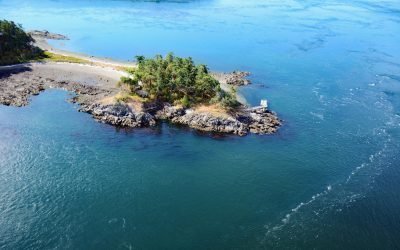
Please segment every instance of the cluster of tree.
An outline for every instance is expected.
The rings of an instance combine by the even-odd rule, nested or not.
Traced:
[[[18,25],[11,21],[4,20],[0,20],[0,65],[4,65],[24,62],[32,59],[42,53],[42,51],[33,45],[34,39],[22,29],[21,25]]]
[[[205,65],[195,65],[191,58],[183,58],[175,56],[170,52],[164,59],[160,54],[151,59],[148,59],[142,56],[137,56],[138,67],[134,69],[130,70],[130,76],[121,78],[122,83],[130,85],[132,93],[139,93],[143,94],[152,100],[162,101],[176,104],[180,104],[186,107],[197,104],[215,103],[219,103],[226,107],[234,107],[238,104],[234,93],[228,93],[222,90],[218,81],[209,74],[208,69]]]

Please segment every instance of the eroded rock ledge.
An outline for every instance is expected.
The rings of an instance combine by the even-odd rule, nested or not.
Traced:
[[[101,122],[117,126],[126,127],[148,127],[156,125],[156,121],[154,116],[149,113],[145,112],[137,112],[133,110],[127,105],[119,103],[120,104],[114,104],[102,105],[98,103],[91,104],[81,104],[80,111],[89,113],[97,120]]]
[[[216,115],[212,113],[204,112],[172,106],[167,103],[155,104],[138,110],[126,103],[117,103],[105,104],[98,101],[116,94],[116,90],[102,88],[95,86],[90,86],[74,82],[61,81],[34,75],[35,74],[12,72],[0,73],[0,104],[15,106],[24,106],[29,104],[29,100],[32,95],[37,95],[42,91],[49,88],[59,88],[74,92],[77,95],[71,99],[72,102],[80,104],[80,111],[91,114],[98,121],[116,126],[127,127],[148,127],[155,126],[159,120],[165,120],[177,124],[182,124],[197,130],[211,132],[234,134],[242,136],[249,133],[262,134],[271,134],[276,132],[280,126],[281,122],[276,114],[262,107],[256,108],[243,108],[235,111],[228,115]]]
[[[46,39],[57,40],[68,40],[70,39],[66,36],[60,34],[52,33],[48,31],[44,30],[43,31],[37,30],[27,32],[32,36],[38,38]]]
[[[230,73],[213,72],[211,75],[220,82],[226,84],[234,86],[238,86],[247,85],[251,83],[249,79],[246,78],[249,76],[250,76],[250,72],[234,71]]]
[[[188,109],[179,108],[168,105],[170,104],[165,104],[163,108],[156,112],[156,117],[159,119],[163,119],[171,121],[173,123],[186,125],[192,128],[203,131],[224,133],[240,135],[242,136],[249,133],[264,134],[270,134],[275,133],[281,124],[281,121],[277,118],[276,114],[266,109],[260,107],[258,108],[242,109],[237,111],[229,117],[223,117],[203,112],[198,112]]]

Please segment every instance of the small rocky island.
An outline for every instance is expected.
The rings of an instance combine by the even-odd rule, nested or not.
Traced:
[[[29,31],[28,34],[32,36],[32,37],[45,39],[58,40],[69,40],[69,38],[68,37],[61,34],[52,33],[48,31],[44,30],[43,31],[37,30],[32,30],[34,31]]]
[[[4,105],[18,106],[19,107],[28,105],[30,97],[50,88],[58,88],[67,90],[76,93],[71,102],[80,104],[80,111],[89,113],[100,122],[122,127],[151,127],[163,120],[178,124],[186,125],[197,130],[204,131],[234,134],[242,136],[249,133],[264,134],[274,134],[280,126],[281,122],[275,113],[264,107],[249,108],[241,104],[233,110],[225,110],[213,105],[202,105],[194,107],[185,107],[181,105],[173,105],[167,102],[144,102],[135,96],[129,97],[125,94],[121,94],[121,89],[104,87],[105,83],[110,80],[104,78],[98,79],[98,83],[68,80],[69,73],[56,74],[47,64],[32,64],[27,67],[22,65],[0,71],[0,103]],[[72,65],[64,65],[67,67]]]
[[[90,114],[98,121],[120,127],[148,127],[155,126],[161,121],[166,121],[187,126],[202,131],[232,134],[243,136],[250,133],[261,134],[271,134],[276,132],[281,125],[281,121],[274,112],[270,111],[266,105],[251,108],[238,101],[236,90],[237,86],[251,83],[246,79],[249,73],[236,71],[230,74],[218,73],[210,73],[206,65],[195,65],[191,58],[181,58],[169,53],[166,57],[159,56],[149,59],[139,55],[136,59],[138,64],[133,67],[119,67],[110,68],[100,64],[98,60],[90,62],[90,66],[84,62],[79,64],[70,62],[64,57],[59,56],[45,59],[41,56],[28,63],[0,67],[0,105],[24,106],[29,104],[30,97],[50,88],[60,88],[76,93],[71,102],[79,104],[79,110]],[[67,39],[61,35],[56,35],[43,31],[34,31],[27,35],[26,51],[40,51],[35,48],[28,49],[35,46],[33,42],[36,35],[40,38]]]

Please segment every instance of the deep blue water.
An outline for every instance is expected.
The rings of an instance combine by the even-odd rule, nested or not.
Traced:
[[[257,104],[261,98],[266,98],[285,123],[278,134],[270,136],[214,137],[167,124],[151,129],[123,130],[95,122],[89,115],[77,112],[75,107],[66,101],[68,93],[53,89],[33,98],[29,106],[22,108],[0,106],[0,248],[11,249],[267,249],[273,248],[332,249],[400,249],[400,169],[400,3],[394,0],[382,1],[363,0],[351,1],[257,1],[221,0],[144,2],[140,1],[48,1],[0,0],[0,17],[16,21],[28,29],[44,29],[68,35],[72,40],[52,43],[63,49],[129,61],[137,54],[151,56],[172,51],[181,56],[192,56],[196,62],[208,64],[212,70],[228,71],[237,69],[251,71],[253,84],[240,90],[250,103]]]

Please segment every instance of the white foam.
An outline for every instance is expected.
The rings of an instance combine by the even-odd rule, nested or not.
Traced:
[[[391,139],[390,134],[386,133],[386,129],[380,129],[380,135],[384,135],[386,137],[386,141],[381,149],[368,157],[368,162],[365,162],[355,168],[346,179],[344,185],[339,183],[335,185],[327,185],[325,190],[312,196],[311,199],[306,202],[301,202],[287,213],[281,221],[281,224],[276,225],[271,228],[266,225],[265,228],[268,229],[265,235],[267,237],[275,232],[280,230],[288,224],[293,216],[301,211],[301,209],[313,203],[319,199],[327,195],[334,190],[334,187],[337,186],[343,188],[347,187],[343,186],[349,183],[355,175],[363,169],[369,166],[377,160],[380,156],[384,155],[385,151],[388,149]],[[339,201],[335,199],[331,202],[340,202],[337,204],[332,204],[313,212],[315,216],[319,216],[320,213],[328,208],[333,208],[342,204],[348,203],[352,203],[359,199],[363,197],[363,195],[358,193],[346,192],[350,194],[344,197]],[[339,212],[343,210],[339,207],[340,208],[334,209]]]
[[[320,120],[324,120],[324,115],[319,113],[310,112],[311,115],[320,119]]]
[[[111,224],[115,223],[119,220],[117,218],[113,218],[109,220],[108,223]]]

